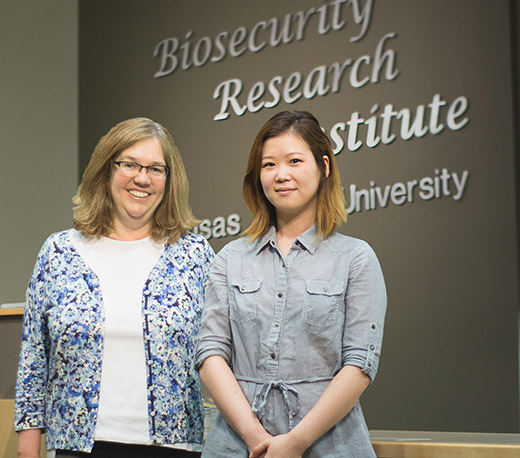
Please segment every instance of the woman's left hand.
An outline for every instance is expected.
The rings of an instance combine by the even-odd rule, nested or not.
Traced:
[[[288,434],[284,434],[272,437],[263,441],[255,447],[249,457],[250,458],[301,458],[305,448],[299,444]]]

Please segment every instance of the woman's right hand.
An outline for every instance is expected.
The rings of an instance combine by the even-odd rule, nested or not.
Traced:
[[[254,452],[255,449],[258,449],[259,445],[266,442],[273,438],[273,436],[266,432],[265,429],[260,430],[254,437],[250,437],[245,440],[246,444],[248,448],[249,456],[254,456],[258,458],[264,458],[266,455],[266,450],[260,454]]]
[[[247,446],[249,453],[259,444],[272,437],[264,428],[252,410],[251,407],[234,375],[225,359],[218,355],[208,356],[203,363],[199,370],[200,378],[210,393],[212,398],[221,414],[234,431],[240,436]]]
[[[282,434],[275,437],[272,436],[268,439],[258,444],[250,453],[249,458],[267,458],[271,457],[276,458],[301,458],[306,449],[306,446],[295,441],[289,434]]]

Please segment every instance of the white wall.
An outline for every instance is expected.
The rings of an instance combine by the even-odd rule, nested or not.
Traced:
[[[0,0],[0,197],[0,303],[23,301],[27,282],[40,246],[49,233],[71,226],[71,199],[77,186],[78,142],[78,0]]]

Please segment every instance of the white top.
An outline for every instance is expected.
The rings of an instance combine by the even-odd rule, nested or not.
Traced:
[[[149,238],[133,241],[121,241],[103,237],[96,239],[87,239],[77,231],[72,231],[71,240],[78,252],[99,278],[105,314],[105,343],[103,357],[98,416],[94,440],[101,440],[137,444],[150,444],[148,416],[146,373],[146,364],[143,338],[142,301],[143,287],[151,271],[164,250],[164,245],[156,243]],[[200,450],[200,444],[179,443],[169,446],[187,450]]]

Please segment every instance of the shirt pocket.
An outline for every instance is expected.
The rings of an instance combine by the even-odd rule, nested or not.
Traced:
[[[321,329],[326,328],[334,324],[341,323],[340,316],[340,303],[344,290],[344,283],[324,280],[310,280],[306,282],[306,291],[302,319],[306,323],[316,328]]]
[[[259,279],[244,279],[231,282],[230,301],[230,319],[239,323],[245,323],[254,319],[258,316],[259,292],[262,281]]]

